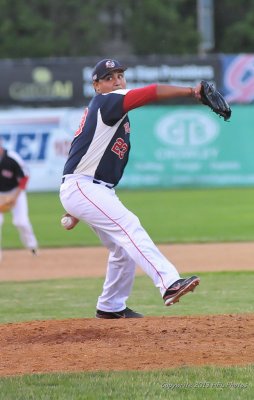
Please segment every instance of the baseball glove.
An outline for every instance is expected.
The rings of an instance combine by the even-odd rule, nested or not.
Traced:
[[[213,112],[214,112],[221,117],[223,117],[226,122],[230,117],[231,115],[231,110],[227,102],[221,94],[214,87],[214,86],[206,81],[201,81],[200,100],[203,104],[209,106]]]
[[[4,213],[7,212],[11,210],[15,203],[15,198],[9,195],[0,195],[0,213]]]

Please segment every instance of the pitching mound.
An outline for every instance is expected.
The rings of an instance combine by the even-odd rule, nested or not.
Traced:
[[[233,365],[244,365],[253,363],[254,345],[254,314],[244,314],[242,315],[231,315],[180,317],[169,317],[113,320],[75,319],[56,321],[36,321],[25,323],[0,325],[0,344],[1,352],[0,375],[4,376],[36,373],[78,371],[141,370],[164,369],[173,368],[181,366],[210,365],[226,366]]]

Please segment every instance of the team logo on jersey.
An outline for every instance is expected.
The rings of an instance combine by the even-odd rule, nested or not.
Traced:
[[[106,68],[114,68],[115,66],[115,62],[111,60],[107,60],[105,64]]]
[[[130,126],[129,122],[127,122],[123,125],[125,132],[125,134],[130,133]]]
[[[13,172],[12,171],[3,169],[2,172],[2,176],[6,178],[12,178],[13,176]]]

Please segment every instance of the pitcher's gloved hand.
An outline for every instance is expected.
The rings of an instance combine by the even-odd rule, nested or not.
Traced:
[[[211,108],[211,110],[217,114],[218,115],[224,118],[225,122],[229,119],[231,115],[231,111],[230,107],[227,102],[221,94],[214,87],[214,86],[206,81],[201,81],[200,97],[200,101],[205,105],[206,105]]]

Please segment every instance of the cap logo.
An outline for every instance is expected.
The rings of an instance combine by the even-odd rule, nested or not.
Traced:
[[[106,68],[114,68],[115,66],[115,62],[111,60],[106,61],[106,65],[105,63]]]

